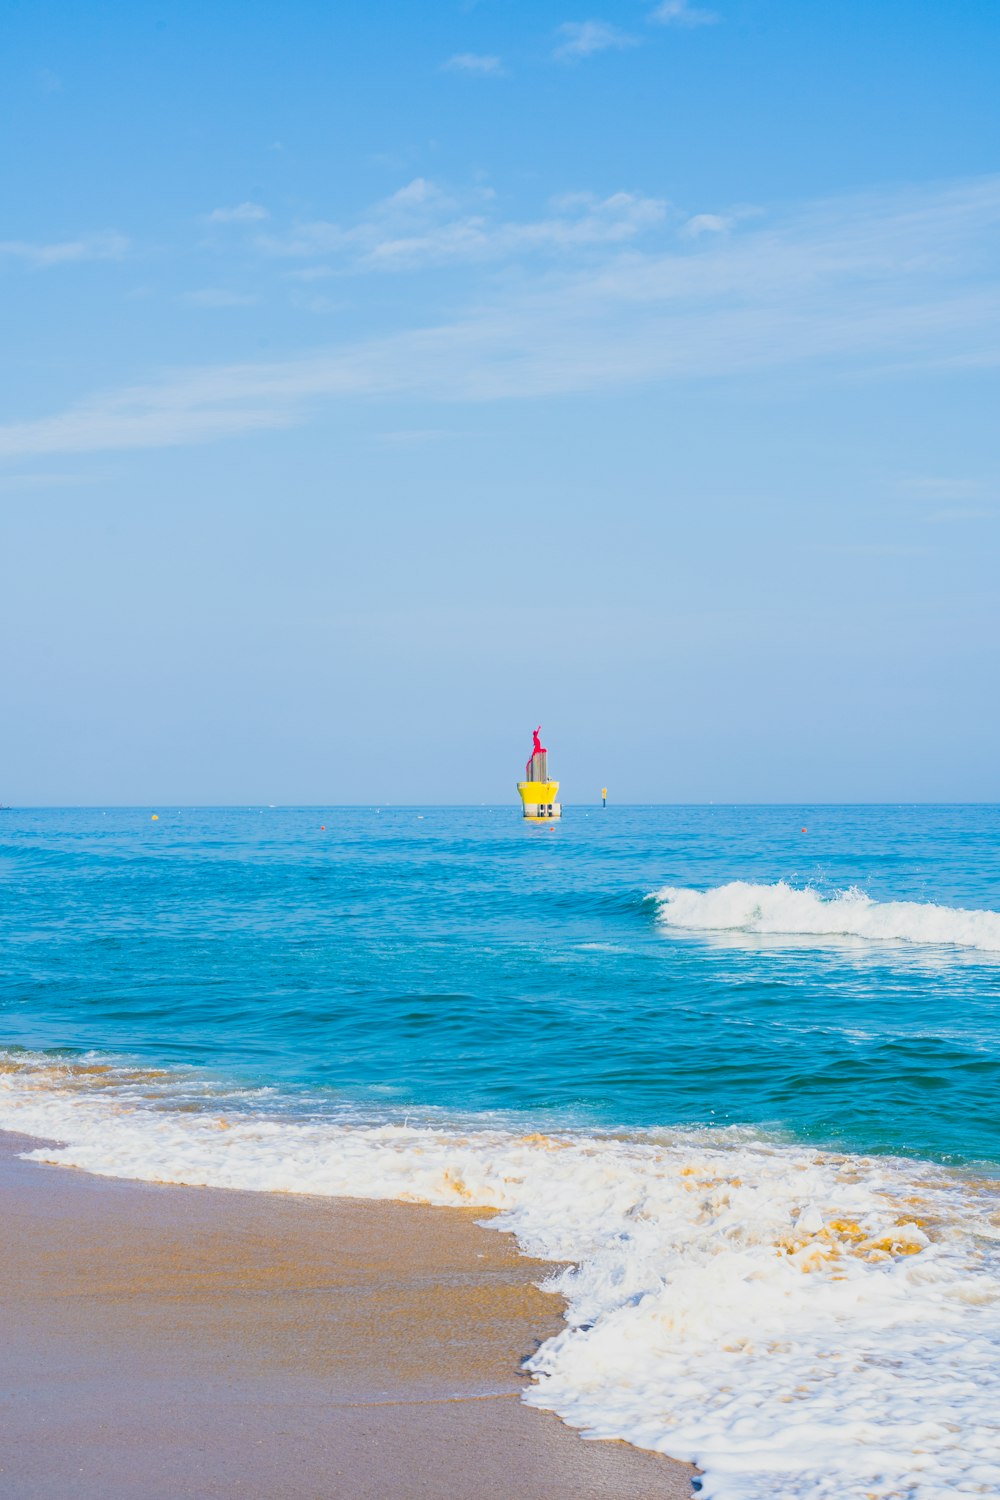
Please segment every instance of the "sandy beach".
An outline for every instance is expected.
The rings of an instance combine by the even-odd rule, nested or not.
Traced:
[[[690,1468],[619,1443],[586,1442],[554,1417],[522,1405],[520,1361],[559,1326],[560,1302],[533,1285],[553,1268],[518,1256],[512,1238],[478,1226],[481,1212],[120,1182],[18,1160],[34,1141],[0,1136],[3,1248],[2,1438],[0,1491],[13,1500],[175,1500],[181,1496],[250,1500],[325,1500],[329,1497],[413,1500],[681,1500],[692,1492]]]

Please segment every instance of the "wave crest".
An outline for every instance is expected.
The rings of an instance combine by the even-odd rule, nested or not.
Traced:
[[[827,897],[811,888],[796,888],[781,880],[770,885],[736,881],[706,890],[667,886],[652,894],[658,905],[658,919],[668,926],[697,931],[739,932],[780,936],[853,937],[879,941],[925,945],[943,945],[1000,953],[1000,913],[907,901],[878,902],[856,887]]]

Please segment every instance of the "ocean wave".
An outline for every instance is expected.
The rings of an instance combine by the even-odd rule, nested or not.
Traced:
[[[770,885],[736,881],[703,891],[680,887],[665,887],[653,894],[660,921],[669,926],[688,930],[818,938],[845,937],[921,945],[951,946],[987,952],[1000,952],[1000,913],[909,901],[877,901],[855,887],[828,897],[810,888],[796,888],[781,880]]]
[[[347,1124],[337,1119],[266,1116],[207,1087],[193,1109],[190,1079],[174,1079],[182,1109],[171,1105],[171,1072],[56,1062],[40,1055],[10,1054],[0,1064],[0,1126],[61,1144],[40,1146],[31,1157],[108,1176],[241,1189],[377,1198],[497,1209],[491,1226],[515,1232],[526,1253],[570,1265],[549,1283],[567,1298],[566,1328],[532,1357],[528,1403],[552,1410],[592,1437],[619,1438],[701,1465],[705,1500],[834,1500],[940,1500],[945,1494],[996,1495],[1000,1490],[1000,1184],[898,1159],[854,1156],[771,1142],[741,1131],[519,1133],[511,1129]]]

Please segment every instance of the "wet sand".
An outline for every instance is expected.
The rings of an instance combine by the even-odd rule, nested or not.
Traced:
[[[553,1416],[523,1406],[520,1361],[560,1326],[560,1300],[534,1287],[553,1267],[518,1257],[512,1238],[478,1226],[482,1211],[135,1184],[17,1160],[34,1142],[0,1134],[0,1212],[3,1338],[0,1342],[0,1495],[14,1500],[355,1500],[688,1500],[692,1470],[619,1443],[587,1442]]]

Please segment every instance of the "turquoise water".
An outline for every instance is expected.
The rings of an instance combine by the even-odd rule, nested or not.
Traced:
[[[1000,809],[991,807],[569,808],[561,824],[529,826],[512,806],[489,809],[167,809],[9,811],[0,815],[0,1125],[33,1138],[38,1160],[104,1175],[230,1189],[476,1205],[532,1255],[559,1265],[566,1325],[528,1360],[526,1397],[592,1436],[624,1439],[698,1464],[704,1500],[938,1500],[952,1494],[1000,1495],[1000,849]]]
[[[266,1086],[257,1108],[344,1111],[391,1120],[414,1110],[497,1115],[549,1126],[750,1125],[785,1138],[960,1162],[1000,1159],[1000,955],[987,918],[958,941],[936,942],[932,910],[1000,912],[1000,809],[993,807],[721,807],[573,808],[553,827],[524,825],[516,809],[156,809],[12,811],[0,813],[0,1045],[195,1067],[236,1085]],[[812,889],[826,899],[859,887],[888,936],[667,925],[651,893],[666,886],[707,893],[734,881]],[[895,936],[894,902],[927,908],[907,916],[908,941]]]

